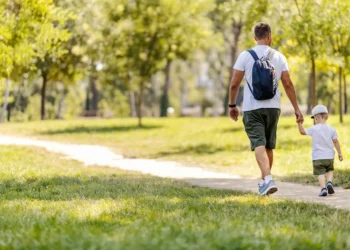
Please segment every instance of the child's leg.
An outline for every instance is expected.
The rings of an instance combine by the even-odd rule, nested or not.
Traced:
[[[329,171],[326,173],[327,181],[328,181],[327,185],[327,189],[329,194],[333,194],[335,193],[335,189],[334,191],[332,180],[333,182],[333,171]]]
[[[333,171],[330,171],[326,173],[326,177],[328,182],[333,182]]]
[[[319,185],[322,187],[320,188],[325,188],[326,186],[325,179],[325,175],[319,175],[318,177]]]

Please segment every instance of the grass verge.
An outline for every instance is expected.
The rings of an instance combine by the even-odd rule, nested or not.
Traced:
[[[259,176],[259,171],[255,162],[254,154],[249,150],[249,142],[243,128],[242,122],[235,123],[227,118],[175,118],[161,119],[144,119],[145,127],[137,128],[135,119],[90,120],[54,121],[2,124],[0,128],[1,134],[13,134],[65,142],[104,145],[125,156],[135,158],[149,158],[178,161],[186,165],[193,166],[245,176]],[[311,138],[299,135],[294,118],[281,117],[279,125],[277,147],[275,151],[275,162],[273,171],[274,175],[283,180],[303,183],[316,184],[316,180],[312,175],[311,150]],[[350,120],[350,116],[345,116],[345,124],[339,124],[336,117],[331,117],[330,122],[338,131],[345,160],[341,164],[337,159],[335,163],[335,183],[346,188],[350,188],[350,149],[348,145],[350,145],[350,127],[346,125]],[[306,118],[305,127],[312,126],[312,120]]]
[[[350,225],[343,222],[350,221],[350,213],[320,205],[293,202],[280,199],[262,198],[251,194],[194,187],[179,181],[157,178],[108,168],[86,167],[77,162],[65,159],[42,150],[19,147],[0,147],[2,157],[0,171],[0,212],[1,216],[0,231],[0,248],[5,249],[169,249],[325,249],[345,249],[350,247],[350,240],[348,236]]]

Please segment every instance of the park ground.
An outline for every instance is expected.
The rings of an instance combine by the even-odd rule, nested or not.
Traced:
[[[1,196],[0,203],[1,218],[0,231],[0,249],[7,249],[229,249],[346,249],[350,247],[350,240],[348,236],[350,215],[348,211],[334,209],[326,206],[258,196],[254,194],[194,187],[181,181],[153,177],[106,167],[87,167],[75,161],[62,158],[61,156],[36,148],[1,146],[0,181]]]
[[[72,143],[87,144],[95,144],[107,146],[117,153],[129,158],[145,158],[176,161],[188,166],[198,167],[237,175],[258,177],[259,173],[257,166],[241,121],[236,123],[227,118],[174,118],[162,119],[157,118],[153,119],[144,119],[144,126],[139,128],[135,119],[87,120],[53,121],[22,123],[13,123],[5,124],[0,127],[0,134],[27,136],[41,139]],[[311,138],[300,135],[293,117],[281,117],[278,130],[277,148],[275,152],[275,160],[273,172],[276,178],[282,180],[316,185],[317,181],[312,174],[311,151]],[[331,116],[329,123],[337,129],[343,153],[345,159],[343,162],[335,161],[336,171],[336,178],[335,183],[345,188],[350,188],[350,139],[348,135],[350,131],[350,116],[346,116],[344,124],[340,124],[337,116]],[[313,121],[310,117],[305,117],[305,127],[311,126]]]
[[[0,146],[1,159],[0,166],[0,207],[1,211],[0,236],[0,249],[281,249],[350,249],[350,212],[321,205],[258,196],[250,193],[194,187],[181,181],[148,176],[107,167],[87,167],[80,163],[37,148],[10,146]],[[126,156],[174,160],[196,166],[249,176],[257,172],[241,123],[234,123],[225,118],[206,119],[145,119],[145,127],[139,129],[133,119],[54,121],[1,125],[0,132],[7,135],[27,136],[64,142],[105,145]],[[298,135],[293,118],[282,118],[279,130],[279,145],[276,162],[276,170],[279,178],[304,182],[312,181],[310,161],[310,140]],[[339,184],[347,187],[349,180],[349,172],[346,159],[342,164],[337,163]],[[333,123],[338,130],[342,143],[346,144],[347,126],[336,123],[334,118]],[[345,158],[350,154],[345,144],[343,148]]]

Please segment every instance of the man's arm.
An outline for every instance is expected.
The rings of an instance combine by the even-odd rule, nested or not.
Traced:
[[[333,143],[337,151],[340,162],[341,161],[343,160],[342,152],[341,151],[340,144],[338,140],[339,139],[333,139]]]
[[[305,129],[304,128],[301,122],[299,122],[298,125],[299,131],[301,135],[306,135]]]
[[[244,71],[234,70],[230,85],[229,94],[229,104],[236,104],[236,100],[239,90],[240,85],[245,73]],[[238,119],[239,111],[237,107],[233,108],[230,108],[229,110],[230,116],[233,120],[237,121]]]
[[[292,104],[294,108],[297,121],[297,123],[303,123],[304,119],[303,120],[303,116],[299,108],[297,101],[295,89],[291,79],[288,71],[283,71],[281,77],[282,83],[288,97]]]

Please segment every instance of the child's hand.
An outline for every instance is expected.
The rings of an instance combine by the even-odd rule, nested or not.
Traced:
[[[339,154],[338,156],[340,161],[343,161],[343,157],[342,154]]]

